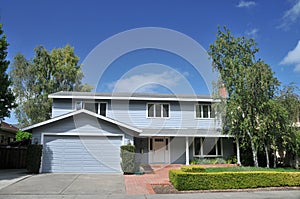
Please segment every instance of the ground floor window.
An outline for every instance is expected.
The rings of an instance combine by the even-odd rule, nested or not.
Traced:
[[[217,157],[222,156],[223,152],[222,151],[222,139],[220,138],[214,138],[200,137],[196,137],[195,139],[194,137],[194,142],[193,146],[194,156],[199,157]]]

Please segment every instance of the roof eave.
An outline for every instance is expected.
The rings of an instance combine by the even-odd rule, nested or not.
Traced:
[[[173,101],[192,102],[217,102],[221,101],[219,99],[207,98],[178,98],[174,97],[170,98],[164,97],[127,97],[109,96],[86,96],[62,95],[56,96],[58,95],[50,95],[47,97],[54,99],[78,99],[97,100],[99,99],[104,100],[124,100],[131,101],[129,100],[144,101]]]

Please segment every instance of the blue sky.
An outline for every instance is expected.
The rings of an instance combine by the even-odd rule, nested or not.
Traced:
[[[33,57],[33,49],[38,45],[44,45],[48,50],[65,46],[67,44],[74,46],[75,52],[80,58],[82,63],[97,45],[115,35],[128,30],[145,27],[160,27],[177,31],[193,39],[206,49],[215,40],[218,25],[226,25],[235,36],[247,36],[255,39],[260,49],[258,56],[271,66],[277,78],[285,85],[293,82],[300,87],[300,0],[290,0],[276,1],[272,0],[254,1],[228,0],[213,0],[207,1],[191,0],[187,1],[181,0],[164,1],[152,0],[134,0],[122,1],[111,0],[61,1],[53,0],[49,1],[31,0],[24,1],[20,0],[0,0],[0,19],[10,45],[8,51],[8,59],[11,60],[16,53],[20,52],[28,58]],[[122,91],[129,87],[144,92],[190,92],[184,88],[176,90],[183,80],[190,83],[194,92],[200,94],[209,92],[203,86],[203,80],[201,76],[190,63],[173,53],[157,49],[144,49],[133,51],[121,56],[112,62],[109,67],[103,74],[96,87],[96,91],[110,91],[115,90]],[[130,87],[134,85],[140,85],[144,82],[159,82],[160,87],[154,84],[146,84],[142,87]],[[155,65],[164,65],[163,70],[159,70]],[[15,123],[14,118],[6,121]],[[143,67],[147,69],[136,72]],[[151,67],[149,63],[155,63]],[[116,84],[120,86],[116,90]]]

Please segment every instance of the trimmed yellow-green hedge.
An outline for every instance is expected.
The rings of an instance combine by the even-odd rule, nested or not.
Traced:
[[[192,172],[194,173],[197,172],[195,173],[200,172],[205,172],[205,168],[202,166],[182,166],[181,169],[181,171],[186,172]]]
[[[291,186],[300,186],[300,172],[263,172],[259,171],[253,172],[202,172],[196,173],[190,172],[186,172],[179,170],[169,170],[169,177],[171,182],[177,190],[200,190],[223,189],[236,189],[249,188],[268,187]]]

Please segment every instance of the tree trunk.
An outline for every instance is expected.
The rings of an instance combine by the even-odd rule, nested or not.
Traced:
[[[274,150],[273,164],[273,167],[276,168],[277,167],[276,162],[276,150]]]
[[[252,136],[248,130],[247,133],[250,139],[251,146],[253,157],[254,166],[257,167],[258,167],[258,162],[257,151],[255,147],[255,144],[254,144]]]
[[[270,164],[269,160],[269,156],[267,144],[264,144],[266,157],[266,165],[267,163],[266,167],[269,168],[270,168],[270,166],[269,162]]]

